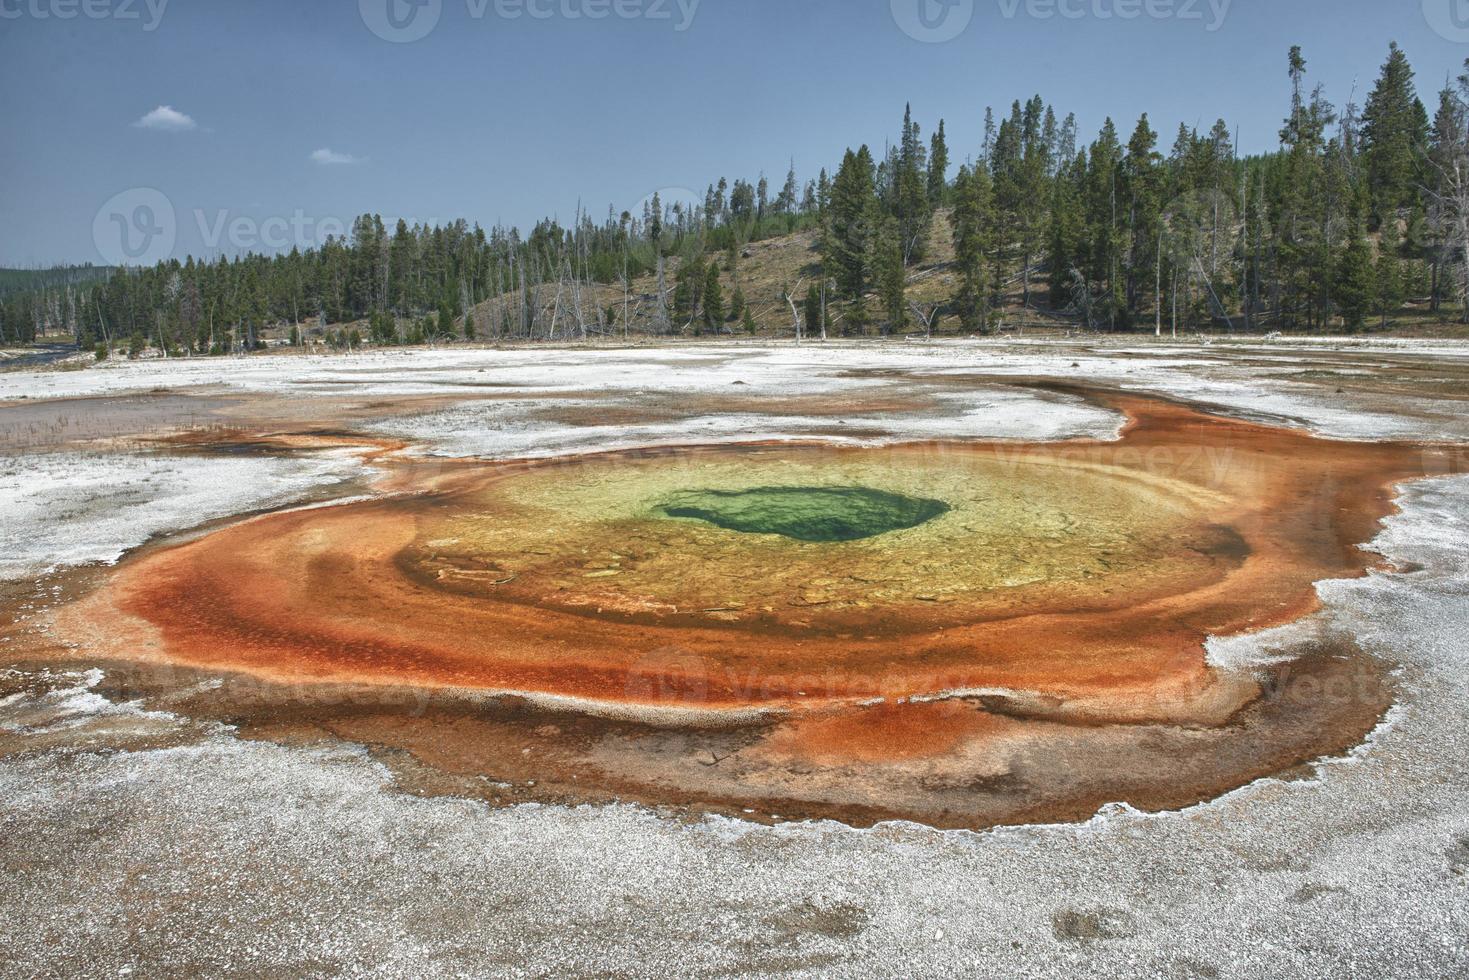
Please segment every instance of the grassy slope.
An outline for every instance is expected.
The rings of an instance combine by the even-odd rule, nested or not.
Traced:
[[[761,336],[788,335],[794,330],[791,311],[783,296],[787,290],[800,299],[819,274],[815,231],[805,232],[751,243],[744,248],[732,274],[727,268],[724,254],[709,257],[718,260],[727,305],[737,284],[744,294]],[[926,261],[909,270],[909,300],[919,304],[946,302],[956,287],[950,267],[954,252],[946,214],[936,215]],[[632,282],[628,306],[634,331],[650,326],[657,306],[655,275],[647,275]],[[619,333],[622,325],[623,292],[620,286],[602,286],[583,301],[590,321],[593,307],[616,307]],[[500,321],[501,300],[493,299],[474,308],[475,320],[481,331]],[[680,259],[669,258],[664,276],[670,296]],[[555,300],[555,286],[543,289],[542,306],[549,310]],[[958,322],[951,320],[935,326],[950,331],[958,330]],[[842,330],[838,312],[833,313],[835,332]],[[738,323],[728,323],[727,330],[742,332]],[[1017,308],[1008,318],[1014,319],[1018,313],[1018,288],[1014,298]],[[562,319],[563,328],[575,320]],[[563,296],[563,312],[570,300]]]

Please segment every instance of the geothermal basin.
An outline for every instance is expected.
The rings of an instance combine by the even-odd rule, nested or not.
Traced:
[[[1092,391],[1087,396],[1127,416],[1120,440],[1049,443],[938,441],[878,446],[793,442],[666,447],[512,462],[425,460],[386,453],[391,495],[266,515],[135,554],[94,594],[62,612],[60,629],[147,671],[228,672],[260,684],[251,705],[219,705],[219,716],[268,739],[339,737],[369,744],[429,792],[471,793],[506,802],[625,800],[762,819],[828,816],[859,825],[898,817],[950,828],[1084,818],[1111,800],[1157,809],[1187,805],[1361,742],[1392,701],[1384,666],[1343,639],[1323,643],[1289,665],[1214,665],[1206,641],[1292,622],[1316,608],[1316,581],[1360,575],[1374,560],[1361,550],[1390,510],[1395,485],[1425,471],[1422,445],[1321,440],[1299,430],[1225,418],[1161,399]]]

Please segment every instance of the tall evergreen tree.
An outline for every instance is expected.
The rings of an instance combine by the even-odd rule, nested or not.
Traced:
[[[792,162],[783,187],[776,201],[775,207],[776,213],[785,216],[790,216],[796,213],[798,206],[798,185],[794,162]]]
[[[1421,161],[1428,144],[1429,124],[1425,107],[1415,94],[1413,83],[1414,74],[1403,51],[1393,42],[1378,80],[1368,99],[1362,118],[1362,138],[1374,226],[1381,223],[1390,213],[1413,204],[1421,177]]]
[[[1088,277],[1098,288],[1099,317],[1105,318],[1109,326],[1115,326],[1123,309],[1122,248],[1123,243],[1121,181],[1122,150],[1114,123],[1108,117],[1098,138],[1092,145],[1088,163],[1085,208],[1087,224]]]
[[[1393,218],[1384,222],[1381,230],[1378,256],[1375,269],[1376,303],[1384,330],[1388,327],[1390,318],[1398,313],[1405,300],[1405,283],[1403,265],[1400,254],[1401,240],[1397,220]]]
[[[902,138],[894,165],[895,171],[889,177],[892,196],[892,212],[896,218],[898,239],[905,263],[921,261],[926,254],[932,215],[929,186],[931,178],[928,169],[926,152],[921,141],[919,125],[912,120],[911,106],[905,110]]]
[[[946,138],[944,121],[941,119],[931,139],[928,162],[928,191],[930,207],[938,207],[946,203],[948,182],[949,154]]]
[[[1126,300],[1128,309],[1135,311],[1143,309],[1144,298],[1150,290],[1156,293],[1161,240],[1161,158],[1156,149],[1158,137],[1149,124],[1148,116],[1143,114],[1129,142],[1123,168],[1127,208]]]
[[[1304,91],[1306,63],[1299,46],[1290,51],[1289,72],[1292,84],[1291,111],[1281,135],[1283,153],[1280,191],[1275,205],[1277,236],[1277,307],[1288,321],[1322,326],[1331,309],[1330,298],[1338,216],[1331,213],[1328,185],[1326,131],[1335,120],[1335,113],[1318,88],[1307,100]]]
[[[906,273],[903,250],[896,221],[888,216],[881,216],[878,234],[874,244],[873,266],[877,289],[881,298],[884,316],[884,333],[902,331],[907,324],[906,287]]]
[[[1046,256],[1049,273],[1050,305],[1057,310],[1069,304],[1072,287],[1077,274],[1084,276],[1083,269],[1087,263],[1085,246],[1086,224],[1082,198],[1087,163],[1085,153],[1077,156],[1058,175],[1052,186]]]
[[[823,306],[821,289],[817,284],[811,284],[808,289],[803,301],[803,314],[806,334],[813,337],[823,335]]]
[[[726,314],[718,263],[708,263],[702,300],[704,324],[713,329],[719,329],[723,324]]]
[[[1371,253],[1360,226],[1353,228],[1346,246],[1336,264],[1333,292],[1337,309],[1348,329],[1360,329],[1377,300],[1377,285]]]
[[[989,235],[993,225],[993,200],[988,171],[982,167],[971,169],[966,166],[960,168],[954,187],[954,207],[950,217],[953,233],[955,257],[954,262],[959,282],[954,304],[964,329],[982,333],[988,329],[988,285],[986,280],[987,256],[991,247]]]
[[[870,222],[875,211],[874,166],[870,151],[865,145],[855,152],[848,150],[831,186],[828,230],[825,243],[824,265],[834,279],[840,297],[859,304],[871,283],[869,259],[874,239]]]

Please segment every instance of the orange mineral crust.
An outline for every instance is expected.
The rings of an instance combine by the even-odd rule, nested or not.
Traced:
[[[683,778],[633,759],[638,739],[588,748],[587,776],[635,798],[807,800],[815,814],[861,804],[870,815],[924,814],[868,789],[875,767],[898,766],[916,786],[951,777],[966,785],[1007,771],[1004,760],[1077,739],[1234,727],[1253,704],[1260,724],[1291,731],[1301,754],[1281,745],[1189,784],[1184,800],[1301,760],[1370,729],[1381,693],[1303,733],[1277,703],[1264,711],[1259,675],[1218,671],[1205,662],[1205,639],[1291,622],[1315,608],[1315,581],[1360,574],[1372,559],[1360,550],[1390,508],[1394,485],[1424,473],[1423,447],[1322,440],[1300,431],[1217,417],[1171,402],[1112,394],[1104,399],[1130,418],[1120,441],[1043,444],[953,442],[874,447],[789,444],[678,448],[442,469],[425,463],[422,493],[263,516],[124,562],[107,588],[63,613],[58,626],[114,647],[122,658],[249,674],[275,684],[367,685],[521,697],[546,710],[674,729],[768,725],[736,746],[747,766],[727,785],[710,784],[715,768]],[[1112,799],[1088,777],[1071,805]],[[1322,743],[1319,728],[1335,723],[1361,730]],[[994,820],[970,814],[932,821],[979,826]],[[1031,814],[1028,802],[1009,800],[997,816]],[[393,486],[413,487],[415,463],[406,462]],[[1179,794],[1138,792],[1138,799],[1175,804]],[[821,771],[799,790],[790,772]]]

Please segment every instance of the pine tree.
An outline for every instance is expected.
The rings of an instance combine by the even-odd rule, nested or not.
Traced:
[[[1066,305],[1074,283],[1074,273],[1085,265],[1084,245],[1085,219],[1082,207],[1082,195],[1086,170],[1085,154],[1079,154],[1069,162],[1063,161],[1052,186],[1049,204],[1049,221],[1045,254],[1049,275],[1050,306],[1059,310]]]
[[[1399,208],[1410,206],[1415,199],[1417,185],[1421,179],[1419,162],[1428,144],[1429,128],[1426,109],[1414,93],[1414,74],[1404,53],[1394,42],[1376,85],[1369,97],[1362,118],[1362,137],[1374,227]]]
[[[392,317],[385,311],[373,313],[369,320],[369,337],[372,343],[379,345],[388,345],[395,340]]]
[[[703,311],[705,324],[710,328],[719,329],[725,320],[725,311],[722,288],[717,263],[710,263],[707,270],[703,295]]]
[[[1122,152],[1114,123],[1108,117],[1096,142],[1092,145],[1088,163],[1085,208],[1087,227],[1088,279],[1101,285],[1103,291],[1097,316],[1106,318],[1109,326],[1115,326],[1124,305],[1122,286],[1122,233],[1121,220],[1124,204],[1120,196]]]
[[[946,203],[948,185],[947,180],[949,157],[945,132],[945,123],[941,118],[937,129],[931,138],[928,165],[928,193],[930,206],[936,208]]]
[[[1383,223],[1375,272],[1375,282],[1377,289],[1376,301],[1383,329],[1389,326],[1389,318],[1398,313],[1405,299],[1405,282],[1400,254],[1401,240],[1396,219],[1391,219]]]
[[[821,335],[822,327],[823,306],[820,288],[813,283],[808,289],[802,304],[802,308],[806,336],[812,337]]]
[[[775,209],[778,214],[786,216],[794,215],[798,206],[797,196],[799,192],[794,162],[792,162],[783,187],[776,201]]]
[[[848,151],[831,187],[828,229],[823,246],[823,265],[834,278],[840,296],[859,304],[871,281],[869,263],[872,241],[870,219],[875,209],[874,168],[870,151],[864,146],[856,152]]]
[[[1322,325],[1330,311],[1330,295],[1334,274],[1332,225],[1340,226],[1340,215],[1333,214],[1326,191],[1328,185],[1326,131],[1336,116],[1318,88],[1307,101],[1304,91],[1306,62],[1299,47],[1293,47],[1288,61],[1292,86],[1291,112],[1281,133],[1283,157],[1278,164],[1284,171],[1276,178],[1279,196],[1274,206],[1276,229],[1276,278],[1277,306],[1287,322],[1303,321],[1311,326]]]
[[[877,287],[882,300],[886,326],[884,332],[900,332],[907,327],[906,278],[903,249],[897,224],[891,217],[884,217],[879,228],[873,260]]]
[[[1010,116],[1001,122],[987,153],[993,184],[995,231],[990,259],[992,265],[991,284],[997,291],[1008,278],[1016,259],[1017,244],[1022,238],[1022,211],[1026,206],[1024,201],[1023,148],[1022,132],[1023,122],[1019,101],[1013,103]]]
[[[1028,306],[1031,302],[1032,267],[1036,258],[1043,253],[1046,228],[1045,211],[1049,177],[1053,169],[1052,149],[1043,133],[1044,119],[1049,112],[1039,94],[1024,106],[1021,122],[1022,155],[1019,176],[1019,197],[1017,223],[1022,285],[1022,304]]]
[[[982,167],[972,170],[966,166],[960,169],[954,185],[954,208],[950,216],[955,250],[955,267],[960,282],[954,302],[964,330],[982,332],[988,328],[988,303],[986,275],[989,231],[992,226],[992,196],[988,172]]]
[[[897,221],[896,235],[905,264],[920,261],[926,254],[932,218],[932,205],[930,199],[930,175],[928,171],[927,156],[920,138],[920,128],[912,119],[911,106],[905,112],[902,138],[894,164],[896,172],[890,175],[892,198],[891,210]]]
[[[701,251],[692,259],[681,264],[675,276],[675,284],[673,310],[674,317],[683,324],[692,324],[702,308],[704,293],[708,280],[708,265]]]
[[[1371,254],[1361,230],[1357,228],[1353,232],[1336,265],[1333,287],[1333,293],[1336,306],[1348,329],[1356,330],[1362,328],[1366,317],[1372,310],[1377,297],[1377,286]]]
[[[1150,126],[1148,116],[1143,114],[1130,140],[1123,168],[1128,210],[1127,225],[1126,299],[1128,310],[1135,311],[1142,309],[1144,295],[1156,290],[1161,232],[1160,169],[1161,158],[1156,151],[1157,135]]]
[[[1044,177],[1049,178],[1054,177],[1059,163],[1064,163],[1068,158],[1058,157],[1061,134],[1053,107],[1046,106],[1041,135],[1041,147],[1044,153],[1047,165]]]

